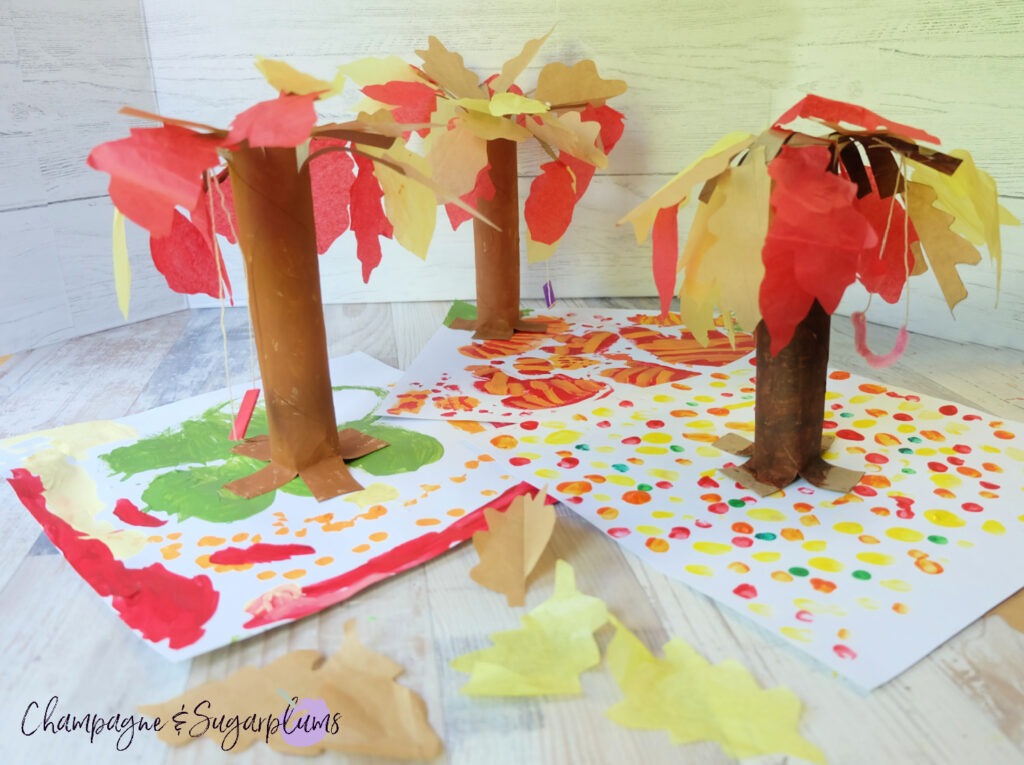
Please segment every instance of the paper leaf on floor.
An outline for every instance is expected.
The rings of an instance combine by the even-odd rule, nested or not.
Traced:
[[[285,61],[258,57],[255,65],[270,85],[280,92],[299,95],[316,94],[321,98],[337,94],[342,90],[344,83],[344,76],[339,72],[333,81],[329,82],[299,71]]]
[[[625,698],[607,710],[607,717],[629,728],[668,731],[674,744],[716,741],[728,756],[739,759],[771,754],[784,754],[816,763],[826,763],[823,753],[799,734],[801,707],[799,699],[786,688],[761,689],[744,666],[732,659],[713,666],[682,640],[674,638],[664,646],[665,658],[655,658],[639,639],[615,618],[610,617],[617,631],[607,650],[608,665]]]
[[[486,93],[480,85],[478,76],[466,68],[462,56],[449,50],[434,36],[428,38],[428,49],[416,51],[424,63],[422,69],[430,78],[457,98],[470,98],[485,97]]]
[[[1012,628],[1024,634],[1024,589],[1013,595],[988,612],[988,616],[999,616]]]
[[[559,560],[556,565],[555,590],[551,597],[522,618],[522,628],[493,634],[493,647],[461,656],[452,661],[452,666],[458,671],[470,674],[469,681],[461,689],[465,694],[477,696],[531,696],[580,693],[579,673],[600,663],[600,652],[592,633],[606,623],[608,617],[605,603],[597,598],[581,594],[576,588],[574,571],[567,562]]]
[[[264,147],[280,147],[289,148],[301,145],[308,137],[317,120],[314,104],[316,94],[295,95],[285,94],[274,99],[258,103],[237,115],[231,125],[231,129],[225,142],[230,146],[246,141],[251,148]]]
[[[165,743],[176,746],[204,737],[212,739],[224,750],[242,752],[258,741],[265,741],[274,751],[313,756],[327,750],[405,759],[430,759],[442,753],[442,744],[428,723],[426,706],[420,696],[394,681],[404,669],[391,660],[364,647],[356,634],[354,620],[345,625],[345,639],[340,649],[325,660],[318,650],[296,650],[261,668],[246,666],[221,681],[211,681],[165,702],[139,707],[140,713],[170,721],[183,714],[187,722],[178,733],[170,723],[157,734]],[[217,727],[202,718],[203,713],[214,719],[239,717],[241,725]],[[298,705],[289,706],[282,696],[297,699]]]
[[[482,586],[505,595],[510,606],[524,606],[528,577],[535,567],[548,543],[555,525],[554,506],[546,504],[546,490],[531,496],[523,495],[515,499],[504,513],[489,507],[484,512],[488,529],[473,534],[473,544],[481,562],[470,571],[470,577]]]
[[[539,73],[534,97],[555,106],[578,105],[585,103],[597,103],[622,94],[628,89],[625,81],[604,79],[598,73],[596,65],[592,60],[582,60],[570,66],[560,62],[552,62],[544,66]]]
[[[909,215],[916,229],[927,261],[951,310],[968,294],[956,267],[961,264],[974,265],[981,261],[980,252],[966,239],[950,230],[950,226],[954,221],[954,217],[935,206],[937,195],[935,189],[928,185],[912,181],[907,184],[908,206]]]
[[[119,308],[125,319],[128,319],[131,285],[131,269],[127,246],[124,215],[115,206],[113,218],[112,241],[112,253],[115,288]]]

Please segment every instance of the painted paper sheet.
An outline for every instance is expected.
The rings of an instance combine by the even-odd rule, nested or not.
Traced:
[[[1024,513],[1019,501],[1024,483],[1024,425],[1002,421],[979,411],[881,385],[839,370],[830,372],[825,427],[836,438],[825,459],[867,473],[850,495],[820,491],[802,481],[771,497],[759,498],[724,477],[719,468],[737,459],[711,445],[729,431],[753,438],[754,371],[752,354],[718,367],[689,365],[707,352],[676,328],[652,326],[635,314],[615,326],[612,311],[601,330],[638,339],[644,329],[678,339],[647,341],[663,366],[695,373],[681,381],[664,381],[644,387],[620,385],[614,393],[565,409],[536,410],[478,436],[502,466],[548,491],[648,563],[743,614],[867,690],[887,682],[1024,584],[1019,558],[1024,545]],[[584,335],[593,319],[566,315],[568,335]],[[602,360],[600,351],[582,357],[596,362],[590,369],[629,365],[625,357]],[[523,368],[531,354],[498,357],[504,368]],[[623,346],[640,358],[643,346],[631,342]],[[461,362],[448,379],[455,380],[465,367]]]
[[[675,385],[687,388],[686,381],[704,369],[712,369],[735,362],[754,348],[750,335],[738,335],[735,349],[724,332],[711,330],[707,348],[696,343],[681,324],[677,313],[664,319],[635,311],[587,309],[529,318],[548,323],[548,334],[517,334],[509,340],[473,341],[469,332],[441,327],[393,389],[383,407],[389,414],[430,419],[457,419],[496,422],[530,422],[545,413],[566,416],[590,411],[598,401],[607,406],[626,406],[636,396],[656,388]]]
[[[0,441],[0,468],[19,497],[74,568],[133,629],[165,656],[184,659],[326,608],[395,573],[439,555],[484,526],[482,507],[506,505],[518,489],[508,472],[468,446],[449,423],[397,421],[377,416],[387,388],[399,373],[361,353],[331,363],[338,421],[390,442],[389,447],[352,463],[353,473],[366,489],[319,504],[295,481],[274,493],[247,500],[222,490],[223,483],[257,469],[260,463],[227,452],[232,419],[226,391],[203,395],[115,421],[85,423]],[[259,406],[248,434],[266,433],[266,416]]]

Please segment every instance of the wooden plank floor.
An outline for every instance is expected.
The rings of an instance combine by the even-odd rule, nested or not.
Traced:
[[[59,697],[59,713],[132,713],[138,704],[162,700],[209,679],[217,679],[246,664],[263,664],[297,647],[336,650],[345,620],[356,618],[365,642],[408,668],[403,682],[425,696],[432,724],[446,743],[445,763],[681,762],[707,764],[732,762],[713,743],[675,747],[664,732],[631,731],[608,722],[603,713],[619,696],[613,680],[603,667],[583,675],[584,695],[567,699],[473,700],[457,692],[465,677],[447,666],[452,657],[486,645],[486,634],[518,626],[519,611],[506,608],[503,597],[480,588],[466,574],[477,558],[468,544],[420,568],[386,582],[326,612],[181,664],[168,663],[133,636],[67,566],[9,490],[0,491],[0,723],[0,763],[271,763],[297,761],[261,747],[229,757],[208,740],[170,750],[150,734],[138,734],[126,752],[115,752],[113,736],[104,733],[91,745],[85,732],[23,736],[19,726],[28,704]],[[574,565],[581,591],[599,596],[656,651],[671,635],[686,639],[711,661],[738,658],[764,686],[788,685],[806,704],[802,730],[834,764],[1024,764],[1024,637],[994,617],[974,624],[901,676],[868,696],[861,696],[787,646],[678,583],[645,566],[562,507],[547,562],[562,556]],[[225,365],[219,311],[206,309],[174,314],[13,356],[0,364],[0,438],[84,420],[117,417],[225,386]],[[903,360],[886,370],[870,370],[855,354],[846,319],[834,321],[832,364],[896,385],[981,408],[1007,419],[1024,420],[1024,353],[966,346],[915,335]],[[407,366],[443,318],[447,305],[436,303],[328,306],[327,319],[332,355],[360,349],[394,366]],[[230,349],[229,370],[236,391],[248,384],[250,372],[246,315],[236,308],[223,317]],[[553,587],[551,565],[529,592],[529,608],[546,598]],[[588,300],[587,306],[654,308],[650,300]],[[872,327],[873,346],[891,348],[894,331]],[[778,756],[757,759],[763,765],[788,761]],[[342,762],[371,763],[373,758],[338,758]],[[606,627],[597,637],[606,646],[611,631]]]

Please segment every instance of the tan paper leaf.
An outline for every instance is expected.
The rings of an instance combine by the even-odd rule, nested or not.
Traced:
[[[627,86],[624,80],[606,80],[598,74],[596,64],[591,60],[583,60],[571,66],[558,62],[549,63],[541,69],[534,95],[537,99],[547,102],[554,108],[600,102],[625,93]]]
[[[141,713],[167,722],[157,736],[166,743],[177,747],[204,737],[214,740],[224,751],[241,752],[260,740],[279,752],[312,756],[327,750],[409,759],[429,759],[441,754],[442,744],[430,726],[422,697],[393,681],[404,669],[389,659],[364,647],[357,636],[353,620],[345,625],[345,640],[340,650],[325,660],[318,650],[296,650],[261,668],[245,666],[222,681],[211,681],[167,701],[138,708]]]
[[[546,491],[542,490],[533,496],[521,495],[503,512],[490,508],[484,509],[488,529],[473,534],[473,543],[481,562],[470,571],[470,578],[487,588],[505,594],[510,606],[524,606],[528,577],[538,562],[552,534],[555,523],[554,507],[546,504]]]
[[[542,37],[528,41],[517,56],[507,61],[503,66],[500,75],[490,84],[496,94],[506,92],[516,79],[526,68],[549,37],[554,28]]]
[[[960,264],[975,265],[982,259],[979,251],[967,240],[949,229],[954,220],[953,216],[933,206],[937,199],[936,191],[931,186],[912,181],[907,186],[909,215],[919,236],[928,262],[951,311],[968,293],[955,267]]]
[[[466,125],[480,138],[486,141],[501,138],[521,142],[530,138],[532,134],[525,128],[510,119],[476,111],[467,111],[463,117]]]
[[[600,131],[600,125],[596,122],[582,120],[577,112],[567,112],[556,117],[550,113],[537,115],[539,119],[527,118],[526,123],[527,129],[541,141],[599,168],[607,167],[608,158],[601,149],[595,145]]]
[[[434,36],[429,36],[428,49],[415,51],[425,61],[422,69],[430,78],[457,98],[487,98],[487,93],[480,85],[478,76],[466,68],[462,56],[449,50]]]
[[[427,158],[432,169],[432,175],[437,184],[446,189],[453,195],[460,197],[474,188],[479,172],[487,163],[487,153],[486,142],[475,133],[463,119],[457,119],[451,129],[432,131],[427,140],[426,149]]]

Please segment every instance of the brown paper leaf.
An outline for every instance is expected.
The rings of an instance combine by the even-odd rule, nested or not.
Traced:
[[[404,670],[401,666],[361,645],[352,620],[345,625],[345,639],[340,649],[326,660],[320,652],[313,650],[294,651],[261,668],[245,666],[222,681],[211,681],[162,703],[139,707],[141,713],[167,722],[157,736],[166,743],[177,747],[202,737],[211,738],[225,751],[242,752],[258,741],[263,741],[276,751],[311,756],[327,750],[409,759],[429,759],[441,754],[442,744],[428,723],[426,706],[420,696],[393,681]],[[297,699],[298,704],[290,708],[286,699]]]
[[[596,144],[600,129],[599,123],[591,121],[583,121],[577,112],[568,112],[556,117],[551,114],[538,115],[540,122],[528,118],[526,122],[527,129],[541,141],[599,168],[607,167],[608,158]]]
[[[960,264],[976,265],[982,259],[979,251],[967,240],[949,229],[955,218],[933,206],[938,196],[931,186],[913,181],[908,184],[908,212],[921,241],[926,259],[934,274],[948,305],[951,310],[967,295],[967,290],[955,267]]]
[[[484,510],[488,529],[473,534],[473,543],[481,562],[470,571],[470,577],[484,587],[506,595],[510,606],[524,606],[528,576],[539,560],[549,540],[555,526],[555,512],[553,506],[546,504],[546,491],[542,490],[533,496],[521,495],[503,512],[490,508]]]
[[[549,37],[554,28],[542,37],[528,41],[518,55],[504,63],[500,75],[490,84],[495,93],[506,92],[516,79],[526,68]]]
[[[988,612],[987,616],[1000,616],[1012,628],[1024,634],[1024,588]]]
[[[624,80],[606,80],[597,73],[596,64],[591,60],[583,60],[571,66],[558,62],[552,62],[543,67],[540,71],[534,97],[549,104],[554,108],[561,106],[601,102],[624,93],[628,87]]]
[[[480,85],[478,76],[466,68],[462,56],[449,50],[434,36],[429,36],[428,49],[416,51],[424,62],[422,70],[439,85],[458,98],[479,98],[488,96]]]

